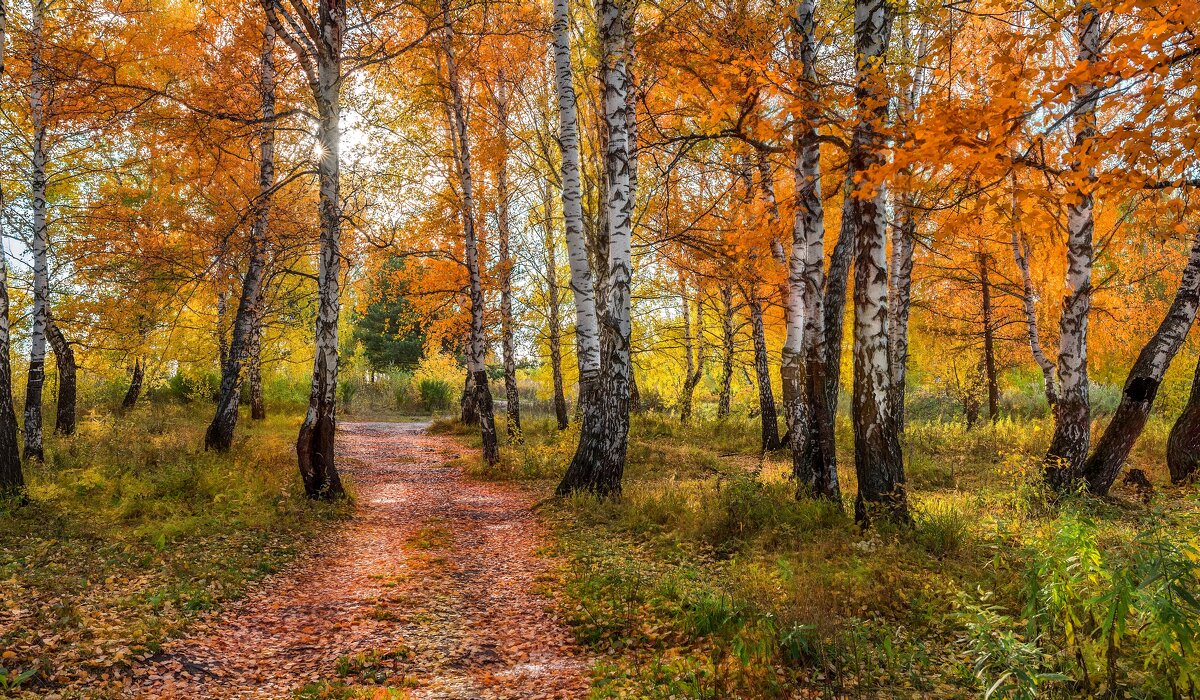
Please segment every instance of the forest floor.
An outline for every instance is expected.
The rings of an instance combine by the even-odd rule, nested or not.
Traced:
[[[513,486],[470,480],[452,460],[461,449],[448,437],[428,435],[420,423],[343,423],[338,437],[342,467],[352,482],[357,508],[349,521],[309,548],[310,553],[276,575],[264,579],[246,597],[192,625],[188,636],[165,643],[159,653],[133,670],[132,698],[177,698],[339,697],[427,698],[575,698],[586,693],[588,662],[567,629],[552,616],[550,598],[542,593],[555,578],[547,560],[539,555],[543,540],[527,496]]]

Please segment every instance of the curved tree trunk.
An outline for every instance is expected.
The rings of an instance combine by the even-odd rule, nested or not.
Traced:
[[[1033,284],[1029,261],[1030,249],[1022,235],[1020,225],[1020,210],[1016,192],[1015,175],[1013,185],[1013,222],[1012,245],[1014,259],[1022,276],[1022,290],[1021,297],[1025,318],[1028,340],[1032,354],[1043,374],[1045,395],[1048,405],[1053,408],[1057,402],[1058,396],[1055,372],[1055,363],[1046,356],[1041,343],[1037,324],[1036,301],[1036,294]]]
[[[338,322],[340,310],[341,217],[340,200],[340,90],[342,83],[342,45],[346,27],[346,0],[320,0],[315,25],[308,16],[303,23],[290,16],[280,20],[287,12],[278,0],[260,0],[276,33],[294,52],[310,87],[318,112],[317,140],[321,150],[317,163],[319,187],[320,243],[318,282],[318,307],[315,325],[315,356],[309,406],[297,438],[298,461],[307,496],[314,499],[333,500],[345,495],[335,464],[336,404],[338,369]],[[293,35],[288,28],[305,27],[303,36]]]
[[[222,371],[216,410],[205,436],[205,448],[226,452],[231,446],[238,417],[243,367],[255,342],[257,319],[261,314],[267,253],[266,244],[270,212],[271,191],[274,186],[275,112],[275,66],[273,52],[275,37],[274,29],[269,24],[264,27],[260,74],[261,112],[263,121],[260,148],[259,194],[255,204],[255,218],[251,227],[249,256],[231,336]]]
[[[453,43],[454,32],[449,3],[445,1],[443,8],[445,27],[443,34],[443,49],[446,57],[450,95],[451,137],[461,192],[461,215],[464,234],[465,261],[468,273],[471,316],[467,360],[481,432],[484,460],[489,465],[495,465],[499,460],[498,438],[495,430],[492,398],[486,372],[486,353],[481,262],[479,258],[479,243],[475,226],[475,208],[470,146],[465,104],[458,73],[458,66]]]
[[[1198,362],[1187,403],[1170,431],[1167,442],[1166,458],[1172,484],[1180,484],[1192,480],[1200,463],[1200,362]]]
[[[30,354],[24,412],[24,443],[26,459],[41,460],[43,455],[42,398],[45,375],[46,331],[49,320],[49,290],[47,196],[46,70],[42,58],[42,51],[46,0],[34,0],[30,33],[31,68],[29,102],[33,133],[31,175],[32,220],[33,226],[30,248],[33,260],[33,304]]]
[[[47,327],[47,336],[55,356],[58,379],[55,434],[70,435],[74,434],[76,427],[77,382],[77,365],[74,352],[61,330],[51,317]]]
[[[1180,284],[1168,312],[1153,336],[1142,349],[1125,382],[1118,407],[1083,469],[1083,475],[1091,492],[1098,495],[1107,494],[1146,423],[1162,380],[1174,357],[1182,346],[1200,308],[1200,228],[1193,239],[1188,261],[1182,274]],[[1172,430],[1168,440],[1168,464],[1175,482],[1175,471],[1172,465],[1172,456],[1181,457],[1186,453],[1186,426],[1181,433],[1180,423],[1185,419],[1181,416]]]
[[[855,506],[856,520],[866,524],[879,515],[898,522],[910,522],[900,442],[889,399],[892,390],[888,353],[886,226],[883,210],[884,188],[866,180],[855,183],[856,255],[854,265],[854,382],[852,414],[858,493]],[[892,17],[886,0],[855,0],[855,42],[857,67],[856,96],[857,121],[854,128],[849,156],[855,172],[866,173],[884,161],[885,139],[879,128],[887,119],[888,103],[878,94],[879,68],[886,55]]]
[[[560,495],[585,490],[602,497],[620,494],[628,443],[630,382],[632,369],[630,355],[632,251],[632,218],[634,198],[630,180],[631,154],[628,95],[630,85],[627,61],[633,41],[629,32],[632,16],[626,0],[601,0],[598,9],[598,24],[602,48],[603,104],[608,137],[605,155],[608,260],[604,286],[608,295],[603,311],[605,332],[601,334],[602,365],[599,398],[599,414],[590,435],[586,423],[588,411],[585,407],[585,430],[574,458],[557,490]]]
[[[1046,458],[1045,476],[1047,483],[1059,490],[1071,489],[1080,475],[1089,450],[1091,413],[1088,381],[1087,336],[1092,284],[1094,210],[1091,184],[1095,179],[1094,168],[1081,164],[1096,134],[1096,105],[1100,86],[1089,84],[1076,86],[1073,108],[1075,128],[1074,145],[1077,155],[1070,175],[1073,192],[1067,207],[1067,290],[1060,319],[1058,368],[1059,396],[1054,412],[1054,431]],[[1101,18],[1095,7],[1085,1],[1078,14],[1079,62],[1094,63],[1099,56]]]
[[[123,411],[127,411],[134,408],[140,396],[144,379],[144,366],[139,357],[135,359],[135,363],[132,370],[130,385],[124,397],[121,406]]]

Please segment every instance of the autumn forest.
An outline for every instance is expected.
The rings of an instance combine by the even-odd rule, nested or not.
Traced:
[[[26,699],[141,698],[1196,698],[1200,689],[1200,339],[1191,333],[1200,306],[1200,2],[1196,0],[281,0],[0,0],[0,696]]]

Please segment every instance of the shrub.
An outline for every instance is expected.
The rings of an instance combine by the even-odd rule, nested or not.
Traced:
[[[443,412],[451,408],[453,389],[446,381],[436,378],[426,378],[421,380],[418,386],[421,402],[424,408],[431,413]]]

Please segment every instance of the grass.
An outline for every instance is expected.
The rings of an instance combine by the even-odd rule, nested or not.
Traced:
[[[126,417],[97,412],[82,417],[77,436],[48,439],[46,463],[27,468],[30,502],[22,507],[9,502],[0,508],[0,599],[9,616],[0,632],[3,667],[33,674],[11,693],[40,697],[52,691],[67,697],[106,697],[116,692],[109,684],[132,661],[154,654],[164,640],[179,633],[195,615],[239,596],[253,582],[274,571],[297,554],[297,546],[331,520],[345,515],[345,506],[314,505],[304,498],[295,467],[293,445],[297,419],[274,417],[262,422],[240,421],[233,451],[223,455],[202,450],[207,406],[143,405]]]
[[[786,454],[758,455],[758,424],[740,419],[683,426],[670,416],[644,415],[634,417],[623,498],[602,503],[587,497],[545,501],[540,510],[554,524],[555,550],[565,562],[559,602],[579,639],[599,655],[592,698],[975,697],[993,688],[992,697],[1077,697],[1110,693],[1127,697],[1191,697],[1200,681],[1200,557],[1196,532],[1200,509],[1195,488],[1170,489],[1161,456],[1166,421],[1155,416],[1131,461],[1160,486],[1149,505],[1118,488],[1116,501],[1097,501],[1081,496],[1054,503],[1037,483],[1037,461],[1050,435],[1045,419],[1005,420],[966,431],[962,422],[912,421],[905,437],[905,454],[915,525],[861,531],[849,517],[855,483],[848,425],[838,426],[840,477],[846,503],[838,505],[794,500]],[[519,481],[547,498],[571,456],[578,433],[557,431],[551,421],[525,419],[522,445],[506,445],[500,467],[488,469],[472,459],[464,465],[481,477]],[[437,428],[477,444],[478,434],[448,421]]]

